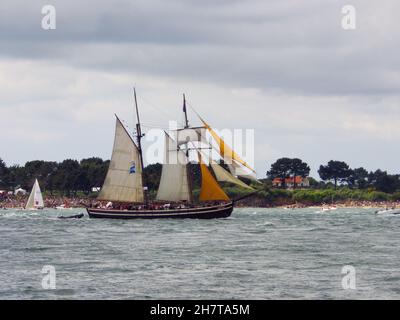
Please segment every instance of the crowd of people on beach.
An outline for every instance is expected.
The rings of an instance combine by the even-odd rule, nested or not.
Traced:
[[[318,204],[306,203],[291,203],[289,202],[276,204],[265,202],[257,201],[253,204],[249,201],[240,202],[235,205],[238,207],[251,207],[251,206],[271,208],[276,207],[287,209],[297,209],[313,207],[316,208],[366,208],[364,209],[373,208],[400,208],[400,201],[378,201],[356,200],[344,200],[342,201],[335,201],[332,203],[322,203]]]
[[[142,205],[137,205],[118,203],[114,203],[105,201],[101,201],[91,198],[57,196],[46,196],[44,199],[44,206],[47,208],[80,208],[84,207],[126,210],[138,210],[142,209]],[[326,204],[314,205],[301,203],[283,204],[277,206],[280,207],[292,209],[311,207],[319,207],[334,206],[338,208],[345,207],[378,208],[396,208],[400,207],[400,201],[394,201],[390,202],[386,201],[381,201],[377,202],[371,201],[349,200],[347,201],[336,201],[330,204]],[[24,208],[28,199],[28,195],[0,194],[0,209],[13,208]],[[152,203],[146,208],[151,209],[167,209],[186,208],[190,207],[190,204],[177,203],[173,204]],[[238,203],[238,207],[249,207],[253,205],[245,202],[243,203]],[[258,202],[255,206],[265,206],[259,203]],[[207,203],[206,205],[212,206],[214,203]],[[267,205],[264,207],[271,207],[271,205]]]
[[[48,196],[44,198],[44,208],[55,208],[60,209],[89,207],[90,208],[115,209],[118,210],[139,210],[144,208],[143,205],[139,205],[123,203],[116,203],[105,201],[100,201],[96,199],[90,198],[67,197],[57,196]],[[28,195],[18,195],[0,194],[0,209],[13,208],[24,208],[28,199]],[[145,208],[152,210],[161,210],[190,208],[192,205],[185,203],[151,203]],[[208,202],[203,206],[211,206],[218,203]]]
[[[93,199],[87,198],[70,197],[56,196],[48,196],[44,198],[44,206],[47,208],[54,208],[61,207],[68,208],[87,207],[93,204]],[[11,208],[24,208],[26,204],[28,199],[28,195],[0,194],[0,209]]]

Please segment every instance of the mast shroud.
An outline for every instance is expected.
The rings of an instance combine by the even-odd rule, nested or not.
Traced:
[[[141,127],[140,119],[137,100],[136,91],[135,87],[134,89],[134,97],[136,113],[137,121],[136,127],[137,135],[137,139],[139,154],[141,166],[142,170],[144,170],[144,164],[142,148],[141,140],[144,136],[144,134],[142,134]],[[144,197],[144,202],[147,206],[148,204],[148,191],[146,186],[145,185],[144,173],[142,171],[141,177],[142,181],[142,185]]]

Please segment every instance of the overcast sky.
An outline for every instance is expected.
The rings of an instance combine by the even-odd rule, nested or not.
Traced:
[[[182,0],[56,1],[31,1],[1,0],[0,5],[0,95],[1,137],[0,157],[10,165],[37,159],[58,160],[96,156],[109,159],[112,146],[115,112],[132,127],[133,119],[132,87],[136,85],[144,123],[149,126],[167,126],[169,120],[182,120],[181,94],[185,92],[189,102],[214,128],[255,129],[255,165],[259,177],[264,177],[272,162],[283,156],[298,157],[310,164],[314,176],[319,165],[332,159],[347,161],[352,168],[362,166],[369,170],[384,169],[392,173],[400,173],[400,19],[400,2],[396,0],[372,1],[311,0],[297,1]],[[356,30],[344,30],[341,25],[342,7],[349,3],[357,9]],[[56,30],[41,29],[42,5],[52,4],[56,9]],[[190,114],[191,123],[199,124],[194,114]]]

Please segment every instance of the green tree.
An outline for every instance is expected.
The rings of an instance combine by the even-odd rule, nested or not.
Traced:
[[[296,182],[295,178],[296,176],[300,176],[304,178],[308,176],[310,172],[310,168],[307,163],[303,162],[301,159],[295,158],[293,159],[291,159],[291,163],[290,174],[292,175],[293,179],[293,185],[295,189],[296,187]]]
[[[56,189],[65,192],[68,196],[71,191],[77,191],[79,187],[78,185],[80,174],[80,165],[77,160],[67,159],[62,162],[58,165],[57,170],[54,174],[54,184]]]
[[[9,189],[13,190],[19,187],[22,187],[27,188],[26,177],[25,172],[25,168],[18,165],[14,165],[8,168],[8,181]]]
[[[350,171],[350,174],[347,180],[350,187],[356,187],[360,189],[365,189],[368,185],[368,177],[369,175],[367,170],[362,167],[358,168],[356,168]]]
[[[296,186],[295,177],[298,176],[304,177],[308,176],[310,171],[310,167],[304,162],[300,159],[296,158],[290,159],[292,158],[281,158],[271,165],[271,169],[267,173],[267,177],[271,179],[278,178],[282,179],[282,187],[285,188],[285,179],[293,176],[294,184],[294,189]]]
[[[319,175],[322,180],[327,181],[333,180],[334,182],[335,188],[336,190],[337,186],[338,181],[342,182],[346,181],[349,177],[351,173],[351,171],[348,165],[345,163],[346,162],[330,160],[326,166],[321,165],[318,171]]]
[[[0,158],[0,186],[1,188],[5,188],[8,186],[9,182],[9,170],[7,167],[5,162]]]
[[[271,179],[280,178],[282,181],[282,187],[285,188],[285,179],[289,177],[291,173],[291,169],[292,159],[284,157],[279,159],[274,163],[272,164],[270,169],[267,173],[267,177]]]
[[[383,192],[389,193],[393,193],[398,190],[400,189],[400,182],[399,175],[390,175],[385,171],[379,169],[374,172],[370,172],[368,176],[368,179],[370,183],[374,186],[376,190]]]
[[[313,188],[319,188],[323,187],[320,182],[313,178],[314,177],[309,177],[308,180],[309,178],[310,187]],[[323,182],[322,183],[323,185]]]
[[[93,187],[101,187],[105,179],[109,164],[109,161],[104,161],[100,158],[96,157],[84,159],[80,160],[80,171],[78,177],[77,176],[78,189],[89,193]]]
[[[160,182],[162,169],[162,165],[159,163],[155,163],[157,164],[151,164],[145,167],[144,172],[144,177],[146,184],[150,191],[151,190],[158,190],[158,187]]]
[[[381,177],[380,177],[376,183],[375,188],[379,191],[387,193],[393,193],[400,189],[400,183],[399,176],[397,175],[385,175]]]
[[[382,177],[387,175],[387,172],[380,169],[379,169],[374,172],[371,171],[368,175],[368,183],[373,186],[375,186],[378,180],[382,178]]]
[[[25,187],[29,189],[33,184],[35,179],[38,179],[40,184],[43,191],[48,190],[53,190],[52,179],[52,175],[56,172],[57,168],[57,162],[53,162],[38,160],[34,161],[30,161],[26,163],[24,167],[25,173]]]

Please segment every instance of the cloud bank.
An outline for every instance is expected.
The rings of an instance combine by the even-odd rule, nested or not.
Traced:
[[[169,119],[181,120],[181,94],[185,91],[190,102],[213,126],[223,128],[255,128],[255,167],[262,178],[271,163],[279,156],[298,156],[311,164],[314,176],[318,165],[332,159],[345,160],[352,166],[363,166],[370,170],[381,168],[398,173],[398,145],[400,141],[400,51],[399,47],[400,31],[397,14],[400,10],[399,1],[352,1],[357,13],[357,30],[345,31],[341,26],[343,1],[237,1],[233,0],[213,1],[85,1],[5,1],[0,4],[0,102],[2,144],[0,155],[8,164],[19,163],[34,159],[60,160],[68,157],[79,158],[96,155],[108,158],[112,144],[113,114],[118,113],[132,128],[132,85],[137,86],[144,122],[151,126],[167,125]],[[46,4],[53,4],[57,11],[57,30],[44,31],[41,27],[41,7]]]

